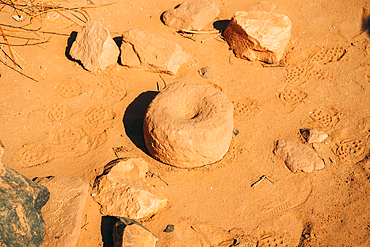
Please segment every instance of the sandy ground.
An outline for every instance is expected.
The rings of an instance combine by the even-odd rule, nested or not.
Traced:
[[[153,32],[178,43],[192,58],[180,68],[177,76],[159,74],[129,69],[117,64],[95,76],[67,57],[71,32],[78,32],[81,28],[50,22],[34,23],[46,30],[67,34],[67,36],[40,34],[43,39],[51,38],[43,45],[13,47],[16,51],[34,70],[24,64],[23,72],[39,81],[30,80],[0,63],[0,138],[6,148],[3,163],[30,178],[55,175],[76,176],[91,184],[107,163],[119,157],[141,157],[149,163],[148,181],[161,193],[168,198],[168,207],[142,224],[160,238],[167,225],[182,222],[205,222],[224,229],[242,232],[255,238],[266,236],[287,241],[276,246],[360,246],[369,246],[370,226],[370,161],[366,160],[369,152],[370,113],[369,106],[370,80],[370,38],[362,17],[367,4],[365,0],[275,0],[276,12],[287,15],[293,22],[292,36],[280,66],[272,67],[236,58],[225,41],[215,39],[200,43],[213,35],[194,35],[191,39],[181,36],[161,23],[160,16],[165,10],[178,4],[176,0],[133,1],[118,1],[113,5],[89,9],[89,18],[100,21],[116,38],[125,30],[136,28]],[[153,94],[164,86],[163,80],[168,84],[177,81],[210,85],[223,91],[234,104],[234,128],[239,131],[233,138],[229,151],[221,161],[201,168],[186,170],[167,166],[151,158],[145,150],[141,128],[145,110]],[[298,130],[308,127],[315,127],[329,134],[329,139],[313,146],[326,165],[325,170],[292,174],[281,160],[273,154],[275,143],[279,139],[295,142],[303,142]],[[109,246],[109,237],[104,235],[111,219],[100,214],[98,204],[89,196],[85,206],[81,232],[77,246]],[[258,1],[214,0],[220,7],[219,22],[230,20],[234,12],[244,10]],[[198,70],[206,65],[212,69],[212,76],[208,79],[200,78]],[[7,15],[1,14],[0,23],[16,23]],[[263,175],[269,176],[275,184],[266,179],[256,186],[250,187]],[[97,0],[92,2],[78,2],[82,5],[96,6],[106,2]],[[102,134],[95,129],[96,124],[105,130]],[[2,61],[11,62],[2,55]]]

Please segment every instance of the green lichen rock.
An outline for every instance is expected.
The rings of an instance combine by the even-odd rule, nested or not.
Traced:
[[[34,247],[39,246],[43,243],[45,224],[41,213],[41,209],[46,203],[50,196],[48,189],[44,186],[35,183],[12,169],[2,165],[0,160],[1,171],[0,172],[0,246],[3,247]]]

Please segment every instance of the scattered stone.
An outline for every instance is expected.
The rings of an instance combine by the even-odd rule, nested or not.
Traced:
[[[81,221],[83,210],[88,193],[89,185],[78,177],[72,177],[57,176],[55,177],[50,177],[38,178],[35,180],[37,183],[47,187],[50,192],[50,199],[49,201],[42,210],[46,226],[44,242],[42,246],[49,247],[47,246],[60,247],[75,246],[77,242],[81,227]]]
[[[189,57],[182,49],[179,45],[158,35],[145,31],[134,29],[123,32],[123,41],[121,47],[121,64],[130,68],[141,69],[153,72],[162,73],[166,73],[171,75],[175,75],[182,64],[188,61]]]
[[[256,4],[252,5],[249,7],[249,11],[261,11],[265,12],[272,13],[273,10],[276,9],[276,5],[274,3],[267,1],[261,1]]]
[[[320,131],[313,127],[314,128],[301,129],[300,132],[303,138],[309,143],[320,143],[328,137],[328,134],[324,133],[325,132]]]
[[[307,173],[311,172],[315,169],[316,170],[321,170],[325,168],[325,165],[322,159],[319,158],[315,151],[314,151],[309,147],[303,144],[294,143],[288,141],[278,140],[275,148],[274,153],[276,155],[284,161],[287,166],[291,171],[295,173],[300,170]]]
[[[0,160],[1,171],[0,178],[0,246],[17,246],[38,247],[43,243],[45,224],[41,212],[41,208],[45,205],[48,200],[50,195],[48,190],[45,186],[39,185],[10,168],[6,166],[2,165]],[[4,152],[4,148],[0,142],[0,159]]]
[[[162,17],[165,24],[170,27],[179,30],[196,30],[196,31],[200,30],[215,19],[219,13],[219,7],[210,0],[187,0],[182,3],[164,12]]]
[[[147,229],[137,222],[128,218],[122,217],[115,225],[113,231],[113,237],[114,247],[131,247],[129,246],[138,247],[152,247],[156,246],[158,239]]]
[[[184,168],[199,167],[219,161],[227,152],[232,138],[233,130],[233,106],[224,93],[212,87],[198,84],[188,84],[180,82],[175,82],[166,87],[153,99],[148,108],[145,116],[143,129],[146,146],[150,154],[156,159],[164,163],[178,167]]]
[[[98,178],[94,187],[94,192],[97,196],[94,196],[95,201],[101,205],[101,212],[103,215],[107,215],[119,217],[125,217],[136,220],[152,216],[153,215],[166,206],[167,199],[156,192],[145,180],[145,176],[148,171],[148,165],[142,158],[131,158],[126,160],[121,159],[114,163],[104,171],[103,175]]]
[[[201,77],[205,79],[209,79],[211,76],[211,71],[212,73],[211,67],[210,69],[207,65],[206,67],[204,67],[199,70],[198,71]]]
[[[235,13],[223,34],[230,47],[231,47],[237,57],[251,61],[255,61],[256,60],[268,63],[278,63],[282,57],[286,46],[290,38],[292,25],[291,21],[287,16],[280,14],[270,13],[263,11],[249,11],[247,12],[241,11]]]
[[[207,247],[216,246],[230,246],[233,244],[234,240],[233,236],[226,231],[218,227],[206,224],[190,224],[186,222],[181,222],[174,227],[174,231],[170,233],[163,232],[159,238],[162,240],[158,242],[158,247],[177,246]]]
[[[233,132],[234,135],[236,136],[240,133],[238,129],[234,129]]]
[[[174,225],[167,225],[165,230],[163,231],[169,233],[174,231]]]
[[[71,47],[70,52],[71,57],[79,61],[83,64],[84,68],[94,73],[97,73],[104,70],[109,66],[117,63],[119,55],[119,49],[114,41],[111,36],[108,30],[100,23],[96,21],[89,21],[86,26],[79,32],[74,43],[73,43]]]

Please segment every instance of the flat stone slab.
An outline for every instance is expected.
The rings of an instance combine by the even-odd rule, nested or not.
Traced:
[[[158,35],[145,31],[134,29],[124,32],[122,37],[123,41],[121,47],[121,64],[130,68],[141,69],[158,73],[166,73],[172,75],[176,75],[179,68],[182,64],[188,61],[189,57],[182,49],[179,45]]]
[[[79,32],[76,38],[71,47],[70,52],[71,57],[79,61],[83,64],[84,68],[94,73],[100,72],[104,70],[109,66],[117,63],[120,51],[118,47],[112,38],[108,30],[100,23],[96,21],[89,21],[86,26]]]
[[[45,205],[48,200],[50,195],[48,189],[44,186],[35,183],[12,169],[2,165],[2,172],[0,176],[0,246],[15,247],[21,247],[25,246],[30,247],[38,247],[44,242],[44,234],[45,224],[41,212],[41,208]],[[3,154],[3,147],[0,145],[0,153]]]
[[[292,21],[286,16],[281,14],[271,13],[264,11],[241,11],[235,13],[223,34],[227,42],[234,52],[237,57],[251,61],[255,61],[256,60],[268,63],[278,63],[282,57],[286,46],[288,43],[291,35]]]
[[[323,160],[319,158],[315,151],[306,145],[282,140],[278,140],[275,148],[274,153],[276,155],[284,161],[286,165],[291,171],[295,173],[301,170],[306,173],[311,172],[314,170],[321,170],[325,168],[325,165]]]
[[[122,159],[115,163],[114,166],[106,170],[100,178],[96,181],[96,185],[94,187],[94,200],[101,205],[101,214],[106,215],[120,217],[125,217],[136,220],[152,216],[165,207],[168,200],[155,191],[153,187],[148,184],[145,180],[145,175],[148,170],[148,165],[142,158],[131,158],[126,160]]]
[[[57,176],[55,177],[48,177],[35,179],[37,183],[46,186],[50,192],[50,199],[49,201],[42,210],[46,226],[44,242],[43,246],[47,247],[51,246],[56,247],[62,247],[75,246],[77,242],[81,227],[81,222],[83,210],[88,193],[89,185],[78,177],[71,177]]]
[[[220,11],[217,5],[210,0],[187,0],[172,8],[163,13],[162,17],[165,24],[170,27],[174,28],[178,30],[200,30],[215,19],[218,15]]]

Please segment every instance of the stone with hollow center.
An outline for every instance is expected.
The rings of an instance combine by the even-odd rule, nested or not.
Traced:
[[[232,138],[233,122],[233,106],[224,93],[212,87],[198,84],[187,84],[180,82],[176,82],[169,85],[158,94],[148,107],[144,121],[144,136],[147,149],[154,158],[164,163],[178,167],[185,168],[197,167],[213,163],[219,161],[227,152]]]

